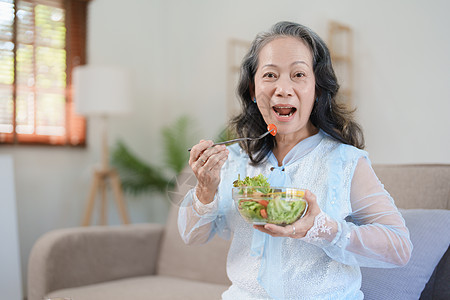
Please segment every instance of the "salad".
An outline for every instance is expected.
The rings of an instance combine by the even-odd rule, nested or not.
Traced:
[[[266,177],[261,174],[254,177],[245,177],[242,181],[238,175],[238,178],[233,184],[233,198],[236,202],[240,214],[249,222],[255,224],[262,224],[269,223],[281,225],[286,225],[291,224],[303,216],[308,205],[304,199],[304,190],[293,188],[283,188],[271,187]]]

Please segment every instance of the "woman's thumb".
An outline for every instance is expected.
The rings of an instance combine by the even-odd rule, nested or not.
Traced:
[[[312,202],[316,202],[316,197],[311,191],[307,190],[305,192],[305,199],[310,205]]]
[[[313,215],[318,214],[319,211],[320,213],[320,209],[317,203],[315,194],[308,190],[306,190],[305,193],[305,197],[304,197],[308,204],[308,213]]]

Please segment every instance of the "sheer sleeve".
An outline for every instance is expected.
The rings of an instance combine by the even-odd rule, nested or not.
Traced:
[[[345,220],[339,221],[334,220],[322,211],[316,218],[313,226],[303,239],[320,247],[332,258],[346,264],[370,267],[392,267],[405,265],[409,260],[412,249],[409,232],[401,215],[396,207],[392,198],[378,179],[369,162],[366,158],[360,158],[358,162],[352,179],[350,197],[352,212]]]
[[[234,208],[231,192],[231,188],[235,179],[240,174],[245,174],[248,158],[239,146],[239,144],[235,144],[227,147],[229,150],[229,156],[221,171],[221,181],[217,190],[213,201],[206,205],[201,203],[196,196],[196,188],[189,190],[181,204],[178,214],[178,226],[179,232],[184,242],[188,244],[202,244],[207,242],[216,234],[224,239],[230,239],[232,234],[231,222],[227,217]]]
[[[213,223],[217,216],[218,207],[217,202],[217,194],[212,202],[205,205],[199,201],[196,195],[196,188],[189,190],[184,199],[179,210],[178,217],[178,226],[179,232],[183,240],[187,244],[202,244],[207,242],[214,233],[214,228]]]

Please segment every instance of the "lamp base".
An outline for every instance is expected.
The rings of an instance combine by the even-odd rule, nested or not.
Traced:
[[[129,224],[129,220],[124,200],[123,195],[120,178],[116,170],[112,168],[102,168],[100,169],[95,169],[87,204],[82,223],[82,226],[86,226],[90,225],[92,215],[94,207],[96,195],[99,190],[100,192],[101,196],[100,223],[102,225],[107,225],[107,204],[106,193],[108,180],[110,180],[119,214],[122,220],[123,224]]]

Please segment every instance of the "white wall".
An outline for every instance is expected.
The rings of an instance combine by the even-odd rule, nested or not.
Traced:
[[[21,276],[19,242],[17,214],[17,204],[15,194],[13,168],[13,161],[11,155],[0,155],[0,190],[2,194],[2,206],[0,210],[0,238],[2,241],[2,246],[0,250],[0,279],[0,290],[4,299],[22,299],[22,280]]]
[[[328,20],[335,20],[348,24],[354,29],[355,65],[355,103],[358,108],[358,118],[366,133],[367,148],[374,163],[450,163],[450,118],[446,117],[450,110],[450,57],[449,17],[450,2],[443,0],[360,1],[356,0],[335,1],[331,0],[314,1],[298,0],[271,1],[265,0],[196,1],[144,0],[95,0],[90,3],[88,52],[90,64],[113,64],[130,68],[134,73],[134,114],[129,117],[116,118],[110,121],[110,144],[121,137],[141,158],[158,165],[162,158],[160,128],[172,122],[181,114],[188,113],[197,119],[197,137],[214,138],[225,124],[226,98],[226,43],[229,38],[251,40],[257,32],[267,29],[278,20],[292,20],[309,26],[326,40]],[[12,154],[15,159],[19,228],[23,276],[26,276],[26,265],[30,249],[39,236],[51,229],[79,225],[90,180],[91,165],[99,160],[98,124],[92,121],[89,127],[88,148],[82,149],[18,146],[1,146],[0,153]],[[163,200],[142,196],[128,201],[132,222],[164,222],[167,208]],[[113,209],[111,215],[113,225],[120,223]]]

